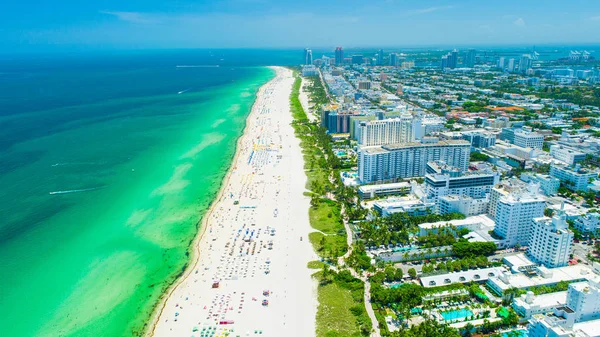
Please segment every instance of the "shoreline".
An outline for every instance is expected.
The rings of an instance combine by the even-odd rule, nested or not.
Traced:
[[[234,156],[232,158],[226,173],[219,186],[219,190],[211,202],[209,207],[202,217],[196,224],[199,225],[198,232],[190,244],[190,257],[183,273],[176,277],[176,281],[172,283],[162,295],[159,301],[155,306],[149,319],[143,336],[149,337],[154,336],[156,328],[160,318],[164,311],[168,299],[172,296],[175,291],[192,273],[200,258],[200,243],[205,234],[209,219],[223,195],[232,173],[235,168],[235,164],[238,159],[242,142],[247,135],[247,130],[250,120],[255,112],[255,107],[265,87],[277,77],[277,67],[269,66],[269,68],[275,71],[275,75],[258,89],[256,96],[249,113],[245,120],[245,124],[241,134],[236,141]]]
[[[240,336],[240,331],[253,331],[270,337],[300,332],[304,337],[314,335],[317,300],[316,290],[307,263],[317,258],[307,237],[311,229],[307,211],[310,200],[303,194],[305,187],[304,163],[299,142],[294,133],[289,99],[294,79],[290,70],[280,67],[269,67],[275,70],[275,76],[259,89],[242,134],[236,142],[235,155],[214,199],[200,223],[201,227],[192,243],[191,256],[185,270],[161,297],[145,330],[145,336],[170,336],[210,329],[225,335]]]

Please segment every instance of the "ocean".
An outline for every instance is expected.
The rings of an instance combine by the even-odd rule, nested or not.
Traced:
[[[236,141],[241,134],[258,88],[274,76],[274,71],[261,65],[294,63],[301,58],[301,52],[247,51],[203,51],[136,52],[105,54],[26,56],[0,59],[0,276],[0,325],[5,336],[140,336],[161,294],[186,267],[190,244],[198,230],[199,221],[214,197],[234,155]]]

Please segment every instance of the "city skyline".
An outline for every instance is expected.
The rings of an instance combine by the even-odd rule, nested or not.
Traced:
[[[23,51],[95,49],[200,48],[285,48],[302,46],[316,48],[342,45],[347,47],[432,46],[551,44],[592,44],[598,42],[596,33],[600,27],[600,4],[583,1],[532,1],[525,3],[510,0],[501,6],[473,1],[403,1],[383,0],[365,4],[353,1],[324,3],[313,1],[302,2],[257,0],[238,0],[165,3],[158,1],[122,3],[110,0],[99,5],[92,4],[64,3],[57,9],[55,4],[42,4],[7,3],[0,6],[4,28],[0,33],[3,45],[0,51]],[[538,9],[543,5],[544,11]]]

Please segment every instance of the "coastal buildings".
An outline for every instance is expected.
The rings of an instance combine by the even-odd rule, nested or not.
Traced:
[[[574,235],[568,228],[566,221],[566,217],[563,212],[558,212],[551,219],[547,217],[534,218],[531,227],[531,235],[528,246],[527,254],[532,261],[543,265],[549,268],[554,268],[568,265],[570,257]]]
[[[551,165],[550,171],[549,175],[558,179],[568,188],[574,191],[587,191],[589,183],[598,177],[598,172],[591,172],[590,170],[584,169],[578,164],[573,167],[562,165]]]
[[[468,68],[473,68],[476,62],[476,53],[475,49],[469,49],[466,54],[464,60],[464,66]]]
[[[518,244],[525,247],[529,242],[532,226],[532,219],[536,218],[543,217],[546,204],[544,199],[537,191],[537,185],[531,185],[528,190],[505,194],[499,197],[495,206],[495,217],[496,225],[494,229],[494,233],[502,238],[503,244],[507,246],[513,246]]]
[[[586,159],[586,154],[582,152],[576,150],[562,145],[551,145],[550,148],[550,155],[555,158],[567,164],[568,165],[572,166]]]
[[[558,190],[560,186],[560,180],[554,177],[548,175],[528,173],[524,173],[520,175],[520,179],[526,182],[531,182],[539,184],[542,191],[545,195],[550,196],[557,194]]]
[[[367,183],[387,181],[393,181],[406,178],[424,176],[426,173],[426,163],[432,161],[443,161],[449,165],[456,167],[462,170],[466,170],[468,164],[470,149],[470,144],[465,141],[440,141],[434,138],[425,138],[420,142],[416,143],[396,144],[392,144],[376,147],[363,147],[359,149],[358,160],[358,168],[359,178],[362,183]]]
[[[329,134],[345,134],[350,132],[350,118],[352,115],[351,113],[343,112],[331,112],[327,114],[327,118],[326,127]]]
[[[448,195],[466,196],[476,199],[485,199],[495,185],[499,183],[500,174],[496,172],[464,172],[462,170],[437,163],[428,163],[427,168],[428,172],[433,172],[425,176],[425,189],[428,200],[432,202],[436,203],[438,212],[445,213],[440,206],[440,198]],[[453,198],[445,200],[445,210],[453,209],[458,206],[459,202],[463,204],[463,209],[468,210],[470,206],[464,204],[473,204],[473,201],[468,199]],[[476,209],[471,211],[465,211],[468,213],[476,212]],[[483,204],[487,205],[487,201]]]
[[[344,52],[342,47],[336,47],[335,54],[335,65],[338,66],[342,65],[344,61]]]
[[[565,305],[567,300],[567,291],[557,292],[539,295],[534,295],[534,292],[528,291],[527,293],[518,297],[513,300],[512,307],[519,315],[526,319],[530,319],[533,315],[544,314],[551,312],[556,308],[560,307]]]
[[[495,146],[496,142],[496,135],[492,133],[484,131],[471,131],[462,133],[462,138],[465,140],[470,141],[471,145],[476,148],[487,148]]]
[[[358,130],[356,131],[358,144],[362,146],[373,146],[397,143],[408,143],[414,141],[415,138],[413,128],[413,117],[409,114],[404,114],[400,116],[402,117],[379,120],[367,121],[361,121],[358,125]]]
[[[573,225],[580,233],[587,234],[591,233],[596,234],[600,234],[600,213],[594,213],[588,213],[582,216],[578,216],[574,221]]]
[[[489,197],[479,198],[475,198],[464,195],[446,195],[439,198],[436,204],[436,210],[441,214],[456,213],[460,213],[466,216],[474,216],[487,213],[489,206]]]
[[[359,197],[364,200],[387,196],[396,195],[403,195],[407,194],[411,191],[411,187],[410,183],[406,182],[400,182],[396,183],[374,185],[364,185],[359,187],[358,190]]]
[[[600,335],[600,289],[597,280],[586,280],[588,281],[574,283],[570,284],[567,293],[566,304],[562,306],[558,306],[554,308],[552,313],[547,315],[535,315],[529,322],[528,331],[528,335],[532,337],[538,337],[555,336],[560,337],[575,336],[579,336],[583,337]]]
[[[306,66],[302,66],[302,76],[306,77],[307,76],[317,76],[318,74],[318,69],[313,65],[304,65]]]
[[[502,129],[502,133],[500,135],[500,139],[510,142],[510,143],[520,147],[527,148],[542,149],[544,140],[544,136],[538,133],[531,130],[531,128],[523,127],[522,129],[508,128]]]
[[[313,63],[313,59],[312,50],[307,48],[304,51],[304,65],[312,65]]]
[[[412,216],[420,216],[432,213],[435,206],[435,204],[409,196],[405,197],[391,198],[376,201],[373,205],[373,208],[380,216],[385,217],[395,213],[405,213]]]
[[[530,54],[523,54],[520,59],[519,66],[519,71],[522,73],[526,73],[531,67],[532,69],[532,58]]]

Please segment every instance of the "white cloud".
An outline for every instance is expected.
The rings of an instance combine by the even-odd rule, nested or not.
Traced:
[[[142,24],[154,23],[159,22],[155,19],[151,18],[147,15],[145,13],[137,12],[112,11],[111,11],[100,11],[100,13],[110,15],[115,17],[122,21],[131,23]]]
[[[593,16],[595,17],[590,17],[589,20],[594,21],[600,21],[600,16]]]
[[[519,27],[525,27],[526,25],[526,24],[523,18],[518,18],[512,23],[515,25]]]
[[[443,10],[451,9],[455,6],[442,6],[438,7],[434,7],[424,8],[420,9],[410,10],[405,13],[409,14],[424,14],[438,11]]]

